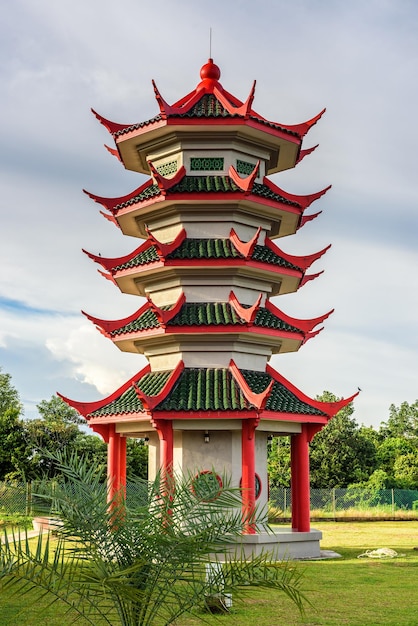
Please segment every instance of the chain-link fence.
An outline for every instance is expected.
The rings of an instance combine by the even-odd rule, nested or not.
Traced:
[[[311,489],[310,500],[311,518],[326,518],[335,519],[349,517],[373,518],[380,517],[404,517],[418,520],[418,490],[384,489],[370,489],[354,487],[349,488],[319,489]],[[287,488],[270,488],[269,503],[274,519],[289,518],[291,514],[291,490]]]
[[[16,483],[0,482],[0,516],[5,513],[11,515],[18,514],[31,516],[32,503],[31,488],[31,483]]]
[[[364,489],[351,487],[346,489],[311,489],[311,496],[310,501],[312,518],[324,518],[335,519],[347,517],[358,517],[373,519],[377,517],[404,517],[412,519],[418,519],[418,490],[411,490],[389,489],[384,490],[374,489]],[[0,482],[0,521],[2,515],[18,515],[35,516],[41,511],[41,500],[38,495],[40,486],[35,483]],[[269,497],[269,503],[272,516],[275,520],[288,519],[291,515],[291,490],[287,488],[275,488],[271,487]],[[146,486],[138,483],[127,483],[127,505],[133,507],[145,504],[147,499]],[[52,481],[49,487],[49,494],[53,488]]]
[[[23,483],[13,481],[11,482],[0,482],[0,522],[3,515],[21,515],[30,517],[47,514],[46,508],[47,502],[42,496],[42,494],[49,496],[53,495],[56,483],[52,481],[48,483],[43,482]],[[146,483],[135,482],[137,483],[128,483],[126,487],[126,501],[129,507],[135,508],[146,504],[148,495]]]

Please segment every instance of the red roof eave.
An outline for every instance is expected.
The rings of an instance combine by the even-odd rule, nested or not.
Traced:
[[[114,138],[116,145],[124,142],[128,140],[150,132],[150,130],[156,130],[167,125],[167,120],[162,119],[153,121],[151,120],[144,124],[130,131],[123,132],[124,130],[136,125],[137,124],[132,124],[120,129],[119,128],[119,133]]]
[[[232,117],[206,118],[180,117],[175,116],[168,117],[166,121],[158,122],[158,126],[165,125],[172,127],[175,126],[183,127],[185,126],[192,127],[200,126],[213,128],[218,126],[223,127],[237,127],[241,128],[244,126],[273,136],[299,146],[301,145],[301,138],[298,134],[293,134],[293,130],[286,131],[287,126],[283,125],[283,129],[279,128],[273,123],[259,121],[253,117],[246,119],[243,117]],[[141,130],[149,128],[149,125],[141,128]],[[122,136],[127,137],[131,133],[127,133]]]
[[[274,315],[290,325],[300,328],[303,333],[307,333],[311,331],[316,326],[326,320],[334,311],[333,309],[326,313],[316,318],[306,319],[303,320],[294,318],[287,315],[280,309],[273,304],[270,300],[267,300],[266,305],[266,309],[270,311]]]
[[[297,255],[293,255],[286,253],[280,248],[268,237],[266,237],[265,242],[265,246],[269,248],[270,250],[290,263],[300,268],[305,272],[314,262],[320,258],[331,248],[331,244],[319,251],[315,253],[308,255],[301,256]]]
[[[117,320],[104,320],[90,315],[83,311],[82,312],[91,322],[100,327],[104,331],[107,336],[114,331],[130,323],[135,320],[147,310],[150,308],[149,302],[145,302],[139,309],[129,316],[125,318]]]
[[[293,269],[263,262],[236,258],[232,258],[230,259],[169,259],[165,261],[164,266],[167,267],[185,267],[189,266],[210,267],[245,267],[277,273],[281,275],[291,276],[302,279],[304,273],[298,269]]]
[[[83,192],[96,202],[100,204],[113,213],[115,213],[115,207],[126,202],[128,202],[137,196],[141,193],[146,189],[154,184],[152,179],[147,179],[142,185],[129,193],[123,196],[114,198],[104,197],[98,196],[88,191],[83,189]]]
[[[133,211],[147,207],[155,203],[166,202],[171,203],[180,201],[188,203],[197,202],[218,202],[232,203],[236,204],[242,201],[251,202],[276,209],[280,208],[287,213],[302,216],[305,207],[298,207],[269,198],[265,198],[256,194],[240,191],[194,192],[179,192],[168,190],[143,200],[138,200],[126,206],[116,209],[106,205],[104,201],[108,201],[116,207],[119,202],[113,202],[114,199],[101,198],[85,192],[96,201],[100,203],[111,211],[116,218],[129,214]],[[127,201],[135,197],[138,190],[126,196]],[[269,183],[268,187],[275,191]],[[151,185],[149,181],[145,185],[147,186]]]
[[[266,371],[273,379],[282,384],[301,401],[308,404],[322,412],[326,413],[329,419],[335,415],[343,408],[351,402],[360,393],[357,392],[348,398],[333,402],[325,402],[312,399],[306,395],[283,376],[280,374],[268,363],[266,367]]]
[[[211,420],[223,420],[227,419],[238,420],[259,418],[264,420],[289,422],[298,423],[308,423],[325,425],[329,420],[324,416],[298,414],[269,411],[265,409],[259,411],[255,409],[250,409],[246,410],[238,410],[234,411],[230,410],[220,411],[163,411],[153,410],[152,415],[153,419],[171,420],[202,420],[206,419]]]
[[[329,419],[325,416],[311,415],[269,411],[264,409],[261,412],[254,409],[230,411],[232,410],[218,411],[163,411],[155,410],[146,410],[142,413],[129,413],[90,418],[88,420],[89,425],[111,423],[147,422],[156,419],[169,421],[180,420],[206,420],[223,421],[226,419],[236,420],[255,419],[262,419],[267,421],[301,423],[324,425],[328,423]]]
[[[117,399],[126,391],[138,380],[140,380],[143,376],[151,371],[150,365],[149,364],[134,375],[119,388],[110,395],[100,400],[93,402],[78,402],[65,397],[61,393],[56,393],[60,398],[70,406],[74,408],[82,415],[88,419],[86,416],[98,410]]]
[[[296,341],[303,341],[305,336],[304,331],[292,331],[261,327],[254,325],[246,326],[245,324],[239,325],[226,324],[224,325],[219,324],[217,325],[199,325],[170,326],[166,328],[157,327],[118,334],[118,335],[111,338],[115,343],[119,340],[123,341],[136,339],[149,336],[165,334],[164,335],[213,334],[238,334],[242,333],[294,339]]]
[[[82,250],[89,258],[101,265],[108,271],[112,271],[113,268],[123,264],[127,263],[134,258],[139,254],[147,250],[153,244],[148,241],[143,242],[140,246],[130,253],[121,257],[111,258],[106,258],[99,255],[95,255],[83,249]]]

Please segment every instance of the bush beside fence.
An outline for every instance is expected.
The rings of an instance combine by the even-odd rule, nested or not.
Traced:
[[[311,518],[334,519],[353,517],[367,519],[403,517],[410,519],[418,519],[418,490],[402,490],[398,489],[374,490],[350,487],[346,489],[311,489]],[[14,482],[0,482],[0,521],[2,515],[13,515],[36,516],[39,512],[40,501],[37,495],[40,486],[35,483],[20,483]],[[271,487],[269,497],[269,505],[272,519],[279,521],[289,519],[291,515],[291,490],[287,488],[275,488]],[[145,501],[145,494],[137,492],[140,488],[137,484],[127,483],[127,505]],[[53,490],[53,482],[49,486]]]

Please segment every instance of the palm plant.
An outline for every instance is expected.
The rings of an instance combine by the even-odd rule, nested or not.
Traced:
[[[243,526],[241,517],[239,492],[224,484],[213,493],[213,481],[201,482],[196,490],[192,477],[183,477],[171,483],[169,478],[159,478],[150,486],[137,481],[142,497],[128,505],[119,493],[109,505],[107,501],[107,487],[100,482],[100,474],[95,466],[76,458],[58,454],[53,457],[64,478],[54,488],[53,494],[43,489],[43,499],[60,520],[53,533],[41,534],[32,542],[23,531],[3,540],[1,547],[0,580],[2,587],[21,594],[37,589],[44,595],[65,602],[77,617],[83,617],[86,624],[114,626],[168,626],[186,612],[197,612],[201,615],[205,598],[226,592],[247,590],[252,586],[270,587],[282,591],[303,610],[304,597],[300,589],[300,574],[288,563],[276,562],[266,555],[247,558],[236,549]],[[215,564],[207,575],[207,563]]]

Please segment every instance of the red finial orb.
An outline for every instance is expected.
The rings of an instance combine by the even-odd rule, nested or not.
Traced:
[[[208,62],[204,65],[202,67],[200,71],[200,76],[202,80],[208,79],[211,80],[218,81],[221,75],[219,67],[214,63],[212,58],[209,58]]]

